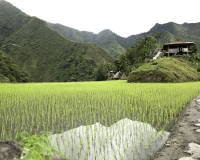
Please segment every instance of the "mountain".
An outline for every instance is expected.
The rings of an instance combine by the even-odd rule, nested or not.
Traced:
[[[3,42],[6,38],[7,37],[13,34],[23,26],[23,25],[29,21],[31,17],[27,16],[26,15],[26,14],[22,12],[22,11],[8,3],[2,0],[0,2],[0,46],[1,46]]]
[[[135,44],[136,43],[136,39],[140,39],[143,38],[148,35],[152,36],[156,36],[154,35],[159,32],[162,33],[162,37],[159,39],[159,43],[163,43],[162,44],[175,41],[180,41],[195,42],[197,46],[197,47],[200,51],[200,22],[198,23],[189,23],[179,24],[172,22],[167,22],[169,23],[161,24],[157,23],[147,32],[142,33],[137,35],[134,35],[127,37],[127,46],[130,47],[130,46]]]
[[[156,24],[148,31],[140,34],[134,35],[132,35],[126,38],[120,36],[116,34],[109,30],[104,30],[97,34],[95,34],[91,32],[83,31],[79,31],[75,29],[64,26],[60,24],[56,24],[48,23],[49,26],[56,30],[61,34],[68,39],[79,42],[91,42],[95,43],[108,51],[113,57],[117,57],[120,54],[124,53],[125,50],[130,47],[136,44],[138,38],[138,40],[143,38],[148,35],[153,36],[155,36],[156,33],[161,32],[162,36],[159,40],[160,43],[165,43],[179,40],[180,41],[191,41],[196,43],[198,48],[200,49],[200,23],[191,23],[177,24],[173,22],[168,22],[170,23],[160,24]]]
[[[94,80],[94,72],[98,66],[104,63],[109,63],[113,61],[112,56],[103,49],[97,45],[93,43],[85,43],[72,41],[67,39],[51,28],[47,24],[47,23],[35,17],[28,16],[24,13],[9,3],[5,1],[0,1],[0,20],[1,24],[0,39],[1,50],[2,50],[18,65],[27,73],[33,81],[75,81]],[[7,45],[9,44],[15,44],[13,45]]]
[[[59,24],[48,23],[48,25],[57,31],[61,34],[68,39],[78,42],[92,42],[98,45],[103,48],[108,52],[115,58],[120,54],[124,53],[125,52],[125,48],[123,44],[126,39],[122,37],[119,36],[111,31],[107,29],[102,31],[98,34],[95,34],[91,32],[84,31],[80,31],[63,25]]]
[[[168,22],[170,23],[160,24],[155,24],[155,26],[150,29],[146,34],[150,35],[154,35],[158,32],[160,32],[162,33],[162,37],[160,40],[160,42],[164,43],[168,42],[177,41],[191,41],[196,43],[198,48],[200,49],[200,22],[198,23],[189,23],[179,24],[172,22]]]

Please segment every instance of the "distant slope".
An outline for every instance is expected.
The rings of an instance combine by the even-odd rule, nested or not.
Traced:
[[[22,23],[19,19],[21,18],[13,16],[14,18],[7,24],[6,20],[4,20],[8,27],[8,28],[17,28],[12,33],[10,29],[8,29],[9,33],[8,36],[2,36],[1,46],[12,43],[22,46],[23,47],[18,48],[11,46],[4,47],[2,50],[12,58],[23,70],[29,74],[34,81],[73,81],[94,80],[94,72],[99,64],[107,62],[111,62],[113,59],[110,54],[100,47],[93,43],[79,43],[68,40],[61,35],[56,31],[50,28],[47,23],[35,17],[29,17],[25,15],[27,20]],[[10,4],[4,1],[0,1],[0,7],[4,8],[5,4],[9,9],[6,9],[1,13],[3,17],[11,16],[12,12],[9,11],[17,9]],[[20,24],[16,23],[14,22],[19,22]]]
[[[198,23],[191,23],[177,24],[173,22],[168,22],[170,23],[162,24],[155,24],[155,26],[149,30],[146,34],[151,35],[155,35],[157,31],[162,33],[162,37],[160,40],[160,42],[164,43],[168,42],[177,41],[177,40],[182,41],[191,41],[196,43],[198,48],[200,49],[200,22]]]
[[[159,39],[159,43],[163,43],[162,44],[175,41],[189,41],[194,42],[196,43],[199,50],[200,50],[200,22],[198,23],[191,23],[177,24],[173,22],[168,22],[170,23],[160,24],[156,24],[147,32],[142,33],[140,34],[134,35],[127,37],[127,40],[126,47],[129,47],[136,44],[136,40],[139,39],[143,38],[148,35],[153,36],[155,36],[156,33],[160,32],[162,33],[162,37]]]
[[[0,52],[0,83],[3,82],[29,82],[30,80],[28,74],[23,71],[20,68],[14,61],[1,51]]]
[[[97,34],[91,33],[93,32],[82,31],[82,32],[75,29],[64,26],[60,24],[54,24],[48,23],[50,26],[68,39],[79,42],[93,42],[105,49],[115,57],[124,52],[127,48],[132,46],[136,44],[137,40],[137,39],[141,39],[148,35],[154,36],[157,32],[161,32],[163,37],[159,39],[160,44],[161,43],[165,43],[170,42],[178,40],[177,39],[181,41],[192,41],[196,43],[198,48],[200,49],[200,23],[191,23],[177,24],[173,22],[168,22],[170,23],[162,24],[156,24],[147,32],[135,35],[132,35],[126,38],[120,36],[116,34],[109,30],[104,30]]]
[[[160,58],[162,59],[157,59],[153,62],[145,63],[141,66],[130,73],[128,79],[126,80],[130,83],[131,82],[179,82],[198,81],[200,80],[199,74],[193,65],[188,61],[184,59],[180,58]]]
[[[123,44],[125,44],[126,39],[121,37],[109,30],[104,30],[97,34],[91,33],[93,32],[81,31],[59,24],[56,24],[48,23],[48,25],[57,31],[61,34],[68,39],[78,42],[92,42],[98,45],[103,48],[108,52],[114,57],[116,57],[121,54],[125,52],[125,48],[124,48]]]
[[[0,1],[0,45],[1,47],[2,43],[5,39],[7,37],[11,35],[17,31],[19,29],[26,23],[30,20],[30,17],[17,8],[11,5],[11,4],[4,1]]]

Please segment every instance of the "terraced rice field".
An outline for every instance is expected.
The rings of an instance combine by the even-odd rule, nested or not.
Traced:
[[[121,135],[123,135],[123,130],[131,120],[131,126],[133,122],[144,123],[144,126],[150,126],[155,133],[150,136],[151,142],[155,141],[155,138],[158,134],[163,135],[168,128],[176,121],[185,105],[189,101],[200,93],[200,82],[184,83],[170,83],[166,84],[156,83],[134,83],[130,84],[125,81],[107,81],[105,82],[87,82],[65,83],[39,83],[17,84],[0,84],[0,140],[9,140],[14,139],[15,135],[23,131],[26,131],[32,134],[38,133],[41,131],[45,131],[52,132],[52,134],[63,134],[67,131],[73,131],[77,128],[82,126],[102,126],[110,129],[117,124],[121,124],[119,128]],[[88,138],[89,142],[82,141],[80,137],[78,141],[80,153],[72,153],[74,148],[77,152],[77,147],[73,148],[73,140],[66,142],[71,144],[72,151],[63,154],[68,155],[73,158],[79,156],[86,158],[90,149],[89,147],[83,147],[87,144],[81,144],[82,142],[90,144],[96,144],[97,139],[93,137],[94,138]],[[127,153],[119,147],[118,151],[114,149],[115,158],[118,159],[127,159],[129,150],[127,150]],[[104,132],[104,136],[100,135],[98,138],[98,144],[102,143],[105,141],[104,137],[110,137],[110,139],[117,139],[114,131],[108,132]],[[143,143],[145,138],[143,131],[142,131],[136,127],[137,133],[141,139],[138,143]],[[129,138],[125,138],[121,144],[127,144],[128,148],[132,146],[127,142],[131,142]],[[101,145],[99,147],[94,156],[96,157],[100,152]],[[91,137],[88,130],[84,135]],[[134,134],[131,130],[127,131],[130,135]],[[81,153],[81,148],[84,148],[84,154]],[[104,148],[103,152],[107,152],[109,151]],[[111,144],[116,144],[119,142],[112,142]],[[131,152],[133,156],[138,154]],[[127,123],[120,123],[123,121],[127,121]],[[106,154],[101,155],[105,158]],[[92,132],[93,134],[98,132]],[[149,146],[151,144],[149,140]]]

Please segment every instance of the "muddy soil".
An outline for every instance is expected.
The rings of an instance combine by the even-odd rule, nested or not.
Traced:
[[[5,142],[0,142],[0,160],[11,160],[16,159],[21,157],[21,147],[17,142],[11,141],[3,141]]]
[[[192,143],[200,144],[200,133],[195,130],[200,129],[200,127],[194,125],[200,122],[197,120],[200,119],[200,95],[197,96],[197,97],[189,102],[186,107],[183,111],[178,121],[170,131],[171,133],[165,145],[156,153],[152,159],[153,160],[178,160],[183,157],[190,157],[191,155],[187,153],[183,152],[188,149],[188,144],[194,142]]]

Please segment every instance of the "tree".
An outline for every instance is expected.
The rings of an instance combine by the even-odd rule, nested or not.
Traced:
[[[161,32],[157,32],[154,36],[157,40],[158,39],[162,37],[162,33]]]
[[[117,66],[118,71],[122,71],[121,72],[126,74],[127,76],[131,70],[131,66],[130,68],[131,64],[130,61],[126,56],[126,54],[121,54],[118,58],[118,68]]]
[[[156,39],[154,37],[150,36],[146,36],[145,38],[141,39],[135,47],[130,47],[132,48],[127,49],[126,54],[130,62],[135,65],[140,65],[140,64],[145,62],[145,58],[148,57],[153,57],[155,55],[156,43]]]
[[[153,58],[153,57],[155,54],[155,49],[157,48],[156,41],[155,37],[150,36],[146,36],[139,41],[138,39],[137,42],[136,46],[133,46],[127,49],[125,53],[126,54],[121,54],[114,63],[117,69],[122,72],[126,74],[128,76],[129,72],[130,73],[132,66],[137,67],[138,67],[143,63],[144,63],[146,58]]]
[[[95,79],[98,81],[103,81],[108,79],[108,74],[111,69],[112,71],[113,66],[112,65],[108,63],[105,63],[99,66],[98,67],[95,73]]]
[[[175,37],[175,41],[180,41],[180,39],[181,38]]]
[[[197,53],[198,51],[196,44],[195,44],[191,46],[190,45],[190,49],[192,53]]]
[[[159,40],[162,36],[162,33],[161,32],[157,32],[154,36],[156,39],[158,44],[159,44]]]

